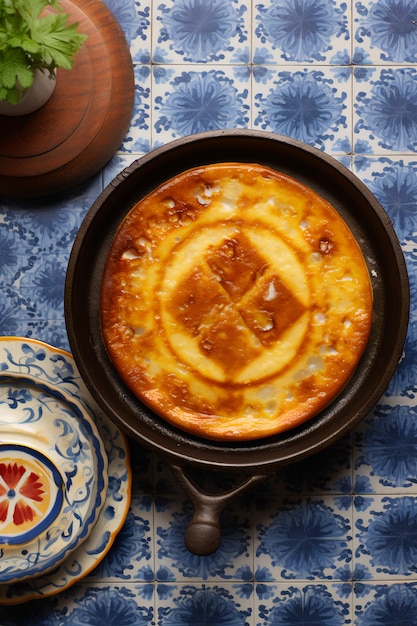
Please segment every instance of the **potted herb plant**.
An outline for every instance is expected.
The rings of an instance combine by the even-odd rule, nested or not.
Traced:
[[[68,14],[64,12],[58,0],[0,0],[0,114],[17,115],[32,112],[44,104],[50,98],[55,86],[57,68],[72,69],[76,52],[80,49],[87,36],[78,31],[78,23],[70,23]]]

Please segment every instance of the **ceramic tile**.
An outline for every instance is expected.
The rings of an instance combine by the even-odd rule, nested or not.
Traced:
[[[254,112],[253,127],[257,129],[275,132],[305,142],[330,153],[345,154],[351,152],[351,135],[350,114],[351,90],[350,69],[345,67],[335,68],[315,65],[314,68],[290,66],[273,72],[262,84],[256,84],[252,98]]]
[[[30,318],[30,313],[24,313],[28,308],[30,312],[30,303],[24,301],[14,289],[2,287],[2,294],[0,310],[0,331],[3,334],[11,333],[12,334],[18,334],[23,326],[27,331],[27,327],[24,323],[22,318]]]
[[[355,68],[354,73],[354,102],[353,106],[354,126],[354,152],[377,155],[390,154],[397,152],[404,154],[416,153],[417,149],[417,109],[416,104],[417,82],[417,69],[411,66],[401,67],[382,66],[364,70]]]
[[[69,253],[75,236],[77,232],[82,218],[81,210],[70,206],[62,206],[58,208],[54,203],[47,205],[40,205],[8,212],[2,225],[5,238],[13,239],[13,247],[16,254],[28,260],[27,265],[30,265],[36,255]],[[22,261],[18,265],[25,265]]]
[[[348,583],[334,584],[279,583],[258,585],[256,592],[256,610],[257,625],[262,626],[289,623],[293,624],[313,623],[325,625],[335,623],[342,625],[352,624],[352,586]]]
[[[354,499],[354,564],[361,569],[363,578],[375,580],[412,580],[417,578],[416,558],[417,532],[417,518],[416,514],[417,500],[415,495],[377,496],[365,496]]]
[[[352,552],[351,495],[338,496],[287,498],[262,498],[256,497],[254,502],[255,512],[254,525],[256,529],[256,538],[254,550],[257,566],[267,572],[267,580],[276,581],[281,579],[290,580],[339,580],[347,577],[351,567]]]
[[[1,333],[4,335],[11,335],[27,337],[34,339],[38,339],[58,348],[69,351],[70,349],[66,328],[65,319],[50,320],[40,319],[35,320],[28,315],[17,321],[16,327],[5,319],[8,325],[8,329],[6,333]],[[12,331],[15,327],[16,332]]]
[[[104,0],[107,7],[120,25],[130,49],[133,62],[149,62],[150,58],[150,53],[151,23],[150,19],[151,7],[151,0]]]
[[[410,405],[410,400],[395,396],[389,396],[385,395],[374,409],[371,414],[355,431],[355,459],[354,488],[357,493],[389,494],[400,490],[404,493],[415,491],[417,464],[417,432],[415,426],[417,411],[417,404]]]
[[[162,64],[171,63],[199,63],[203,64],[248,63],[250,59],[250,47],[251,3],[240,0],[212,0],[208,3],[204,0],[170,0],[163,2],[153,1],[153,41],[152,58],[154,63]]]
[[[254,30],[253,34],[254,58],[264,57],[266,63],[290,64],[297,63],[349,65],[351,59],[350,24],[351,15],[350,3],[342,0],[317,2],[316,0],[307,0],[302,3],[291,0],[285,0],[278,2],[271,0],[266,0],[262,2],[256,2],[254,10]]]
[[[209,130],[228,128],[247,128],[250,123],[250,82],[248,77],[244,78],[232,76],[229,70],[218,67],[206,67],[202,69],[197,65],[176,66],[163,66],[155,68],[153,74],[152,97],[153,120],[152,125],[152,143],[153,147],[166,143],[179,137]]]
[[[376,619],[382,624],[387,623],[404,622],[408,620],[411,624],[415,618],[417,605],[417,588],[416,583],[408,582],[401,584],[395,583],[375,584],[365,581],[362,583],[358,583],[354,586],[355,600],[355,615],[356,623],[362,626],[371,626],[376,623]]]
[[[189,584],[185,585],[168,583],[157,585],[157,617],[159,626],[171,626],[175,624],[193,624],[200,626],[212,624],[234,624],[241,626],[255,626],[253,611],[253,599],[245,597],[240,591],[240,586],[233,584],[220,582],[216,584]]]
[[[146,626],[152,626],[154,622],[154,611],[152,591],[147,584],[136,584],[128,585],[119,584],[115,585],[97,584],[88,587],[81,585],[74,589],[74,594],[68,593],[69,598],[68,609],[66,602],[63,607],[68,624],[75,624],[87,619],[90,623],[105,618],[113,620],[117,624],[124,622]]]
[[[152,37],[151,22],[151,0],[136,0],[134,4],[136,12],[132,17],[126,20],[127,26],[126,31],[131,34],[126,37],[130,46],[133,63],[145,64],[150,62],[151,58],[151,41]],[[129,2],[124,2],[122,6],[129,7]]]
[[[389,216],[406,254],[411,251],[412,246],[415,241],[415,234],[417,230],[417,218],[415,210],[417,199],[417,159],[415,155],[396,156],[392,154],[388,156],[377,158],[371,155],[355,155],[353,171],[366,185],[377,199]]]
[[[354,42],[355,50],[353,59],[356,64],[383,63],[398,64],[415,63],[417,59],[417,30],[416,26],[417,12],[414,0],[405,0],[401,2],[394,0],[373,0],[369,2],[353,1],[353,25],[352,38]]]
[[[42,601],[35,601],[11,607],[0,607],[0,619],[3,626],[31,626],[51,623],[68,625],[96,623],[110,624],[112,619],[115,624],[131,623],[140,626],[150,626],[154,625],[152,598],[149,593],[147,585],[107,585],[99,584],[90,586],[83,584],[79,584],[68,590]]]
[[[127,154],[142,154],[148,152],[151,146],[151,126],[152,122],[151,105],[151,73],[150,66],[146,65],[134,65],[135,84],[134,105],[130,125],[120,148],[120,152]]]

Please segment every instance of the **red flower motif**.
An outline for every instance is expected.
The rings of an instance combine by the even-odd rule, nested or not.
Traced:
[[[15,506],[14,510],[13,519],[15,525],[19,525],[24,523],[28,521],[32,521],[36,515],[35,511],[28,505],[21,501],[18,501]]]
[[[31,502],[41,502],[45,493],[42,482],[37,474],[27,468],[23,464],[11,463],[0,463],[0,521],[5,522],[12,519],[14,524],[18,526],[24,523],[33,521],[39,513],[34,506],[31,506]]]
[[[44,491],[42,487],[42,483],[37,475],[32,471],[20,488],[20,494],[25,497],[40,502],[43,500]]]
[[[14,489],[21,477],[26,471],[25,467],[23,465],[11,464],[12,463],[7,464],[1,463],[0,466],[0,475],[9,488],[10,489]]]

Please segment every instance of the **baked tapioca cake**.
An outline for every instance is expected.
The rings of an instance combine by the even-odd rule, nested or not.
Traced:
[[[368,270],[356,240],[336,210],[311,189],[293,179],[261,165],[228,163],[198,167],[180,174],[150,193],[129,212],[116,233],[105,267],[101,291],[102,332],[109,357],[127,386],[161,417],[181,429],[212,440],[249,440],[265,437],[293,428],[316,415],[343,389],[355,369],[367,343],[372,319],[373,299]]]

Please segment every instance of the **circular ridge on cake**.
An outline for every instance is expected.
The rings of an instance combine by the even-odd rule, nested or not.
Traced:
[[[262,165],[242,163],[221,163],[197,167],[176,175],[141,199],[124,218],[115,236],[104,268],[100,302],[102,333],[108,355],[124,382],[143,403],[174,426],[205,439],[241,441],[264,438],[295,427],[314,417],[339,395],[356,369],[368,341],[372,321],[373,297],[369,273],[358,242],[338,212],[315,191],[293,178]]]

